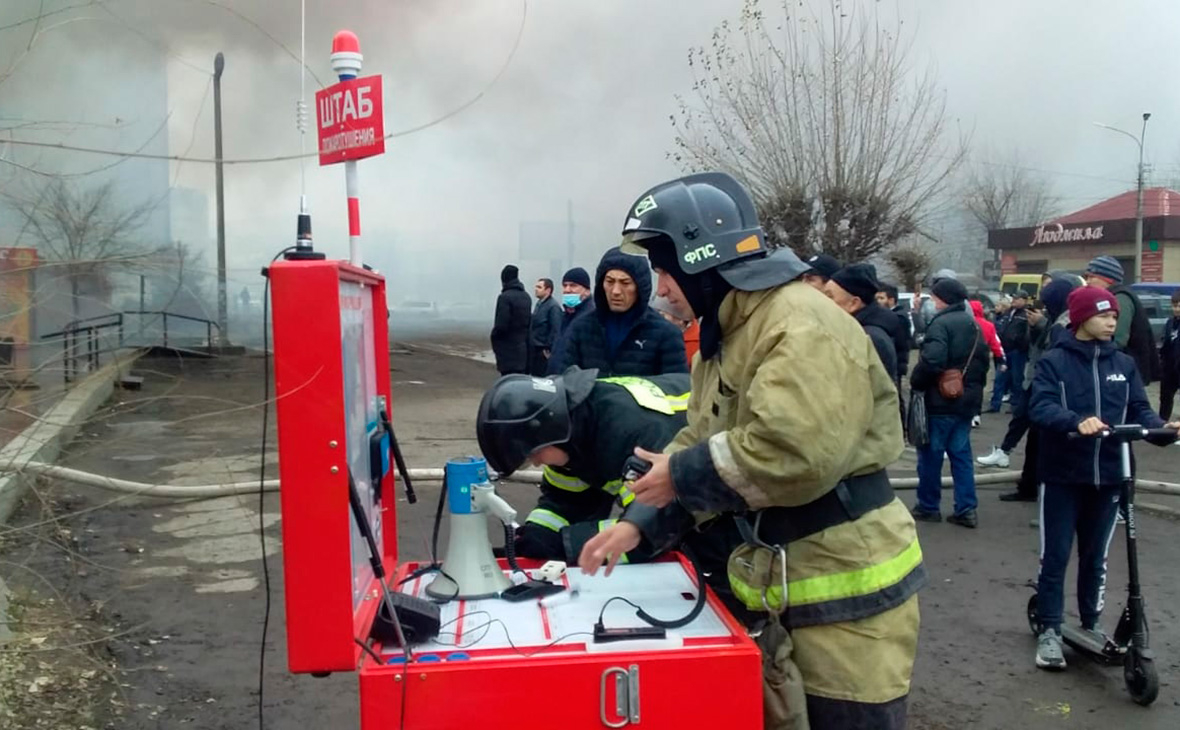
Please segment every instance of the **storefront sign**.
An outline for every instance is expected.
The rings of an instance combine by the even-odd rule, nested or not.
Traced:
[[[1097,241],[1103,238],[1103,226],[1070,228],[1066,229],[1061,223],[1044,225],[1035,229],[1033,238],[1029,245],[1030,247],[1040,244],[1089,241]]]
[[[1161,283],[1163,280],[1163,252],[1158,250],[1154,251],[1147,250],[1142,253],[1142,265],[1140,281],[1146,283]]]

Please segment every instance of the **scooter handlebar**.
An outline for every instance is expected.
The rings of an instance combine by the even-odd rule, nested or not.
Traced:
[[[1112,438],[1122,441],[1132,441],[1149,439],[1158,440],[1176,440],[1180,433],[1176,429],[1168,428],[1161,428],[1149,429],[1136,424],[1124,424],[1110,427],[1094,434],[1088,436],[1075,432],[1068,433],[1068,438],[1072,439],[1089,438]]]

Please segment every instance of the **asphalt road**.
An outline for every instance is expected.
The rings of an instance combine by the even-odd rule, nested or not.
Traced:
[[[258,498],[249,496],[189,503],[120,499],[103,492],[57,482],[41,493],[55,504],[73,540],[64,548],[23,553],[18,546],[5,555],[49,577],[68,600],[101,607],[94,617],[117,635],[109,642],[132,706],[112,727],[129,730],[184,727],[206,730],[257,727],[258,656],[265,602],[258,540]],[[1033,668],[1034,643],[1023,613],[1037,565],[1036,505],[1000,503],[996,491],[981,492],[980,529],[972,531],[946,524],[921,524],[921,539],[932,582],[922,595],[922,632],[911,700],[912,728],[1174,728],[1180,725],[1180,631],[1175,620],[1180,598],[1180,525],[1151,515],[1141,518],[1142,569],[1162,685],[1160,699],[1149,710],[1131,704],[1123,688],[1120,669],[1098,667],[1069,653],[1069,671],[1051,675]],[[146,377],[143,392],[122,392],[91,421],[62,461],[68,466],[134,480],[165,483],[257,480],[261,432],[262,358],[245,357],[205,361],[142,361],[135,370]],[[411,467],[440,467],[448,457],[476,452],[472,422],[480,394],[496,377],[489,365],[421,349],[398,349],[393,355],[394,423]],[[263,499],[272,601],[266,658],[264,707],[267,727],[358,727],[356,678],[345,673],[321,679],[286,673],[278,495]],[[398,503],[402,558],[425,558],[438,484],[419,484],[419,504]],[[1175,481],[1180,448],[1143,450],[1139,461],[1145,476]],[[1121,530],[1110,557],[1108,624],[1112,627],[1122,601],[1125,567]],[[978,454],[999,439],[1006,419],[992,415],[973,436]],[[530,486],[508,486],[502,493],[523,512],[530,508]],[[18,525],[43,519],[39,498],[18,515]],[[913,475],[913,454],[908,452],[892,471],[898,476]],[[274,477],[275,443],[272,417],[267,456]]]

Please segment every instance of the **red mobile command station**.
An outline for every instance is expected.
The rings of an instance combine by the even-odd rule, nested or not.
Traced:
[[[400,730],[560,728],[578,730],[633,726],[653,728],[761,728],[761,668],[759,650],[712,592],[699,618],[660,641],[594,643],[591,631],[605,601],[622,595],[660,617],[683,616],[697,592],[692,569],[682,560],[619,566],[610,578],[568,570],[562,581],[578,588],[579,597],[549,608],[532,602],[511,603],[495,598],[451,601],[440,606],[442,630],[430,640],[411,644],[409,664],[400,645],[373,639],[373,624],[383,595],[349,504],[349,478],[355,483],[392,589],[421,597],[433,577],[428,574],[402,583],[419,565],[398,562],[396,492],[380,416],[391,395],[385,284],[382,276],[340,260],[291,260],[271,265],[276,395],[279,437],[283,550],[289,670],[296,673],[359,672],[362,730]],[[643,625],[625,604],[615,602],[605,615],[612,627]],[[356,642],[369,643],[380,663]],[[421,520],[432,519],[424,507]]]
[[[438,572],[418,575],[419,563],[399,563],[392,439],[392,406],[385,278],[361,265],[357,160],[385,151],[380,76],[357,78],[363,61],[357,36],[343,30],[333,41],[332,62],[341,82],[316,94],[321,164],[344,163],[348,197],[350,261],[327,260],[310,249],[310,217],[300,215],[300,248],[269,268],[273,323],[289,671],[317,675],[343,671],[359,673],[361,730],[532,729],[590,730],[636,726],[654,730],[696,728],[757,729],[762,727],[761,659],[757,647],[711,591],[697,618],[657,639],[597,642],[593,633],[600,616],[614,630],[647,625],[617,597],[625,598],[654,616],[670,619],[685,616],[699,596],[695,570],[682,558],[618,567],[609,578],[566,571],[559,579],[566,591],[562,602],[504,600],[500,589],[436,604]],[[492,559],[479,499],[494,501],[515,518],[514,510],[495,494],[481,457],[451,459],[445,484],[453,519],[462,519],[464,544],[487,551],[472,575],[485,583],[509,586],[507,562]],[[454,558],[449,552],[441,568],[457,575],[473,562]],[[540,564],[521,560],[518,566],[536,581]],[[400,621],[389,621],[393,606]],[[424,508],[419,520],[433,518]]]

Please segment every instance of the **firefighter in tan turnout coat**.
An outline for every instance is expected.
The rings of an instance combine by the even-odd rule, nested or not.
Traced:
[[[885,469],[903,450],[897,391],[862,328],[822,294],[797,279],[808,267],[787,249],[768,250],[749,195],[732,177],[718,173],[701,173],[665,183],[648,191],[630,208],[624,228],[625,249],[647,254],[659,278],[659,294],[701,322],[701,351],[693,361],[688,423],[661,455],[636,450],[653,464],[648,474],[630,486],[637,501],[658,507],[691,511],[697,521],[735,520],[744,538],[725,568],[735,595],[767,619],[751,627],[764,653],[765,726],[776,728],[903,728],[920,621],[916,592],[927,581],[914,522],[889,485]],[[652,536],[624,520],[587,543],[580,559],[583,569],[592,570]]]

